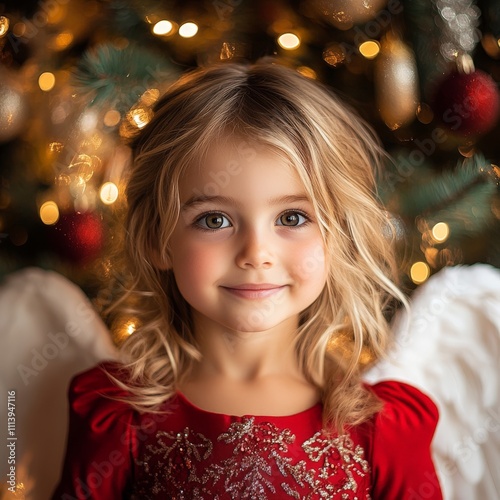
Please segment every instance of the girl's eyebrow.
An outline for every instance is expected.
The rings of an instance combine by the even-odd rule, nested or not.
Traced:
[[[210,202],[219,202],[217,203],[232,205],[237,207],[241,207],[241,202],[233,198],[224,196],[216,195],[211,196],[207,195],[196,195],[193,196],[181,206],[181,211],[184,211],[202,204]],[[310,201],[310,198],[304,194],[299,194],[295,195],[285,195],[267,200],[267,204],[272,206],[277,205],[291,203],[299,201]]]

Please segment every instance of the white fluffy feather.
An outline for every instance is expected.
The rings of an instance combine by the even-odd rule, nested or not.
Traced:
[[[75,373],[85,370],[99,361],[116,357],[116,350],[112,343],[109,331],[80,288],[58,273],[37,268],[26,268],[9,275],[0,285],[0,386],[2,397],[6,398],[7,390],[16,390],[16,478],[18,483],[23,483],[22,497],[28,500],[43,500],[48,499],[58,480],[64,456],[68,409],[67,392],[69,381]],[[20,498],[19,494],[9,493],[6,486],[7,460],[2,460],[0,464],[1,481],[0,486],[0,498]],[[3,425],[0,434],[4,447],[7,442],[7,425]],[[4,416],[7,406],[6,399],[2,403]]]
[[[392,321],[396,339],[396,345],[388,360],[382,361],[368,371],[363,378],[371,383],[386,380],[399,380],[412,384],[431,396],[439,408],[440,418],[433,442],[433,455],[445,500],[497,500],[500,496],[500,270],[488,265],[477,264],[470,266],[445,267],[417,289],[411,297],[411,313],[399,312]]]

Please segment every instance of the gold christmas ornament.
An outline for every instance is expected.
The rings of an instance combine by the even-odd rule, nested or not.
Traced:
[[[415,59],[413,52],[407,45],[393,35],[387,35],[382,40],[380,53],[375,61],[375,86],[377,107],[384,122],[392,131],[410,123],[415,119],[419,101],[418,77]]]

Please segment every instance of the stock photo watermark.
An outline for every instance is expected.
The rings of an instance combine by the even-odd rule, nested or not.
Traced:
[[[7,449],[7,477],[8,491],[15,493],[17,485],[16,478],[16,447],[17,443],[16,426],[16,390],[9,390],[7,393],[7,417],[6,421],[7,425],[7,441],[6,445]]]
[[[50,361],[56,359],[61,353],[70,344],[70,340],[75,338],[83,333],[82,322],[91,322],[95,317],[95,313],[90,304],[84,303],[80,303],[75,310],[76,316],[75,320],[70,320],[65,323],[64,332],[49,332],[47,336],[49,340],[40,348],[35,348],[31,349],[31,360],[29,364],[19,364],[17,368],[18,374],[26,387],[32,378],[37,376],[48,366]]]

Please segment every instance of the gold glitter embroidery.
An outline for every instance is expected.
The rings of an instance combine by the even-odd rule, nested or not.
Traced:
[[[240,495],[239,498],[253,498],[266,499],[268,492],[275,494],[276,490],[271,480],[273,476],[273,465],[276,464],[280,471],[285,470],[291,458],[283,456],[288,452],[288,445],[294,443],[295,437],[289,429],[280,430],[272,423],[255,424],[253,417],[232,424],[226,433],[221,434],[217,439],[229,445],[233,445],[231,456],[220,463],[210,465],[201,480],[205,483],[209,482],[212,488],[216,486],[220,479],[224,477],[224,490],[231,495]]]
[[[369,499],[369,487],[364,491],[358,491],[358,481],[371,472],[362,446],[356,445],[348,434],[329,438],[323,431],[319,431],[301,445],[301,449],[310,461],[299,460],[297,447],[291,450],[296,438],[289,428],[280,429],[270,422],[256,423],[253,416],[231,424],[227,430],[218,436],[217,460],[212,456],[213,442],[200,433],[196,433],[186,427],[182,432],[156,432],[156,444],[148,444],[142,460],[136,460],[139,475],[132,498],[148,499],[160,493],[167,493],[169,498],[182,499],[220,499],[223,491],[223,498],[257,499],[282,498],[285,494],[297,499]]]

